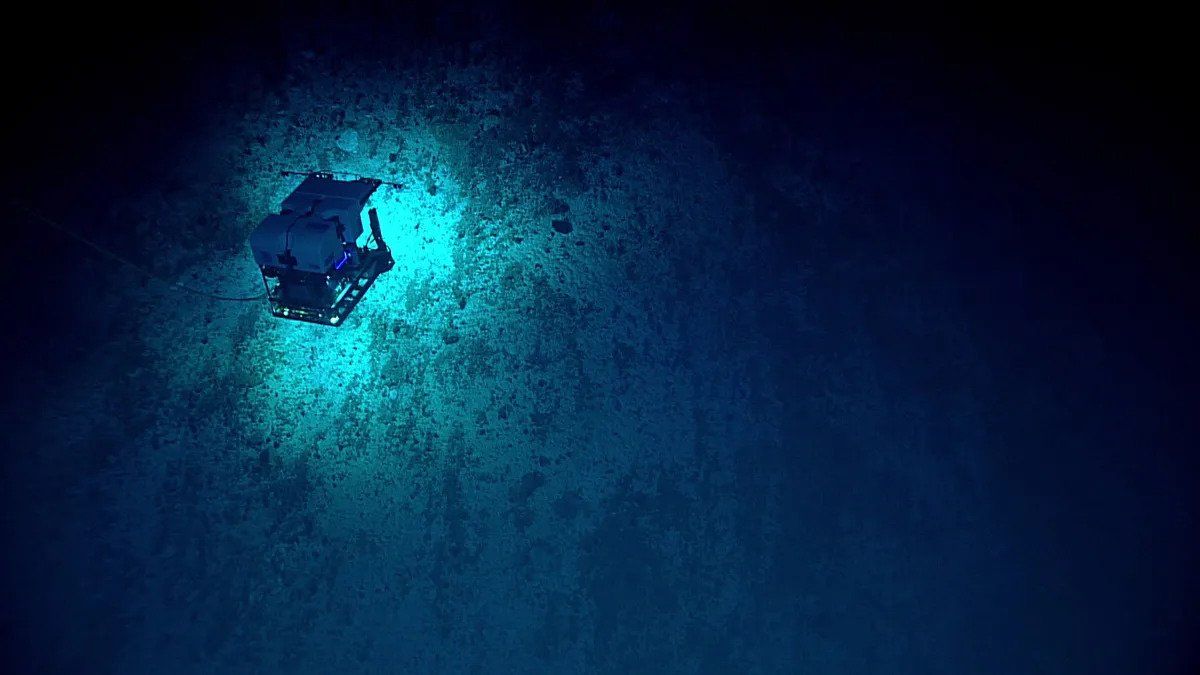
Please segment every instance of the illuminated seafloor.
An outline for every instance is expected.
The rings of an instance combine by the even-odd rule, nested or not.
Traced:
[[[232,296],[261,290],[244,238],[299,181],[280,170],[333,169],[404,183],[373,198],[397,261],[340,329],[275,320],[261,303],[209,302],[82,253],[96,284],[79,291],[93,314],[62,369],[26,386],[37,413],[10,428],[24,452],[9,462],[8,504],[24,503],[32,515],[5,521],[11,539],[7,634],[35,672],[645,672],[818,673],[1119,672],[1172,650],[1182,615],[1167,601],[1192,582],[1168,543],[1189,526],[1182,490],[1152,451],[1175,443],[1154,412],[1174,404],[1074,302],[1054,264],[1025,264],[1004,229],[1021,218],[1051,220],[1035,201],[1003,185],[955,201],[953,169],[888,184],[867,150],[779,132],[770,119],[725,102],[743,136],[722,132],[689,88],[647,81],[606,99],[582,75],[528,75],[490,58],[385,65],[305,55],[292,65],[285,85],[212,113],[152,183],[130,188],[104,217],[132,224],[106,244],[133,251],[159,275]],[[749,166],[736,147],[748,138],[775,152]]]

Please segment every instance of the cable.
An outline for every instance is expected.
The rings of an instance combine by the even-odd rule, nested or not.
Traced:
[[[266,293],[245,297],[238,297],[226,296],[196,289],[179,282],[172,281],[160,276],[140,265],[114,252],[33,209],[18,202],[13,202],[14,206],[24,211],[31,217],[57,230],[83,244],[112,259],[136,270],[148,277],[174,288],[219,301],[245,302],[262,300],[266,297]]]

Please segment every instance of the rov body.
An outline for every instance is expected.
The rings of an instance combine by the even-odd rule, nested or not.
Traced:
[[[378,277],[394,266],[394,259],[383,239],[376,209],[370,208],[367,213],[370,235],[363,245],[357,243],[364,233],[362,211],[370,197],[383,182],[375,178],[337,179],[329,172],[311,172],[282,203],[280,212],[265,217],[250,236],[250,245],[260,270],[272,314],[277,317],[333,326],[341,325]]]

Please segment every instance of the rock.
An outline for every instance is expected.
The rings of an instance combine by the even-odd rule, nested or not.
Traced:
[[[569,220],[563,219],[554,219],[552,222],[552,226],[555,231],[561,234],[568,234],[573,231],[573,227]]]
[[[337,147],[348,153],[353,154],[357,152],[359,144],[359,139],[357,131],[353,129],[348,129],[339,135],[336,142]]]

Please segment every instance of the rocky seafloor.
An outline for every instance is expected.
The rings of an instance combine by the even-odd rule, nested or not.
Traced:
[[[273,319],[262,302],[220,302],[188,294],[84,251],[95,286],[83,289],[81,331],[64,340],[71,362],[26,385],[32,410],[10,437],[20,441],[5,467],[10,538],[7,635],[35,672],[914,672],[1116,672],[1171,646],[1179,610],[1158,611],[1184,576],[1158,547],[1187,523],[1156,518],[1183,508],[1156,461],[1125,448],[1166,444],[1146,410],[1146,384],[1113,385],[1128,369],[1118,346],[1078,313],[1047,310],[1036,276],[961,231],[999,232],[1007,220],[1043,216],[1001,185],[993,202],[949,203],[939,168],[919,190],[897,198],[861,167],[873,158],[786,130],[750,110],[735,116],[741,133],[771,135],[775,153],[756,166],[739,157],[738,130],[722,132],[694,86],[635,81],[613,99],[578,72],[534,73],[479,53],[387,64],[307,52],[296,57],[281,84],[212,111],[153,180],[122,193],[103,217],[129,223],[122,237],[91,233],[163,278],[225,295],[252,295],[262,288],[244,239],[299,181],[280,170],[329,169],[395,181],[372,198],[397,262],[339,329]]]

